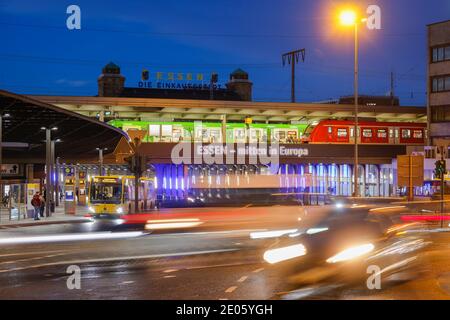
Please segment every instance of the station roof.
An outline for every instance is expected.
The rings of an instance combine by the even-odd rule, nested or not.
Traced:
[[[34,99],[53,104],[65,109],[91,117],[95,117],[100,111],[110,112],[118,119],[166,120],[181,119],[192,120],[219,121],[224,114],[229,121],[243,121],[246,116],[250,116],[255,121],[269,121],[278,122],[301,121],[307,122],[328,119],[347,119],[354,116],[354,105],[338,104],[294,103],[234,101],[223,101],[201,100],[141,98],[109,97],[75,96],[29,96]],[[426,122],[427,107],[391,106],[368,106],[360,105],[358,117],[375,119],[379,121],[393,121]]]
[[[45,133],[42,127],[52,128],[56,126],[57,130],[52,131],[52,140],[60,139],[55,148],[56,157],[60,157],[62,161],[84,158],[93,158],[98,152],[95,148],[109,148],[105,153],[112,152],[122,137],[127,137],[123,131],[91,118],[32,98],[0,90],[0,111],[3,116],[3,126],[2,130],[3,152],[4,161],[27,162],[41,163],[45,161]]]

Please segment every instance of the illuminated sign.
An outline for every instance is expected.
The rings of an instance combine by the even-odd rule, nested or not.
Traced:
[[[157,72],[151,73],[148,69],[143,69],[141,73],[141,81],[138,82],[138,88],[147,88],[168,89],[191,90],[210,90],[210,80],[205,78],[203,73],[186,73],[164,72]],[[222,84],[213,84],[212,90],[222,89]],[[211,76],[216,75],[218,74],[211,74]]]

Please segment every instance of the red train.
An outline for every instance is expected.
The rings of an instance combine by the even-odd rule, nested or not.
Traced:
[[[363,144],[389,144],[412,145],[422,145],[426,143],[426,124],[422,123],[379,122],[358,121],[359,132],[358,143]],[[311,129],[309,136],[303,142],[314,144],[326,144],[330,143],[337,144],[343,144],[354,143],[354,121],[330,120],[324,120]]]

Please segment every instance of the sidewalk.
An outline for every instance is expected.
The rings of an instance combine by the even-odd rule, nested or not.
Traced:
[[[28,218],[24,219],[22,216],[20,220],[15,219],[13,220],[9,220],[9,216],[2,212],[0,222],[0,229],[16,228],[21,227],[33,226],[44,225],[59,224],[70,223],[80,223],[89,222],[91,219],[84,217],[88,212],[87,206],[77,206],[76,215],[64,214],[64,204],[62,204],[55,208],[55,212],[52,213],[52,216],[40,218],[40,220],[35,220],[32,218]]]

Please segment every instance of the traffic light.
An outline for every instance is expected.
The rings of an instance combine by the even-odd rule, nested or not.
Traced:
[[[441,179],[446,173],[446,161],[444,160],[439,160],[435,162],[435,166],[434,175],[436,179]]]
[[[128,164],[131,172],[133,172],[133,174],[137,174],[139,176],[145,172],[147,168],[146,167],[146,157],[142,155],[133,155],[124,159]]]

